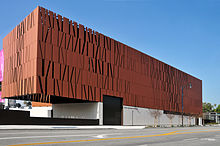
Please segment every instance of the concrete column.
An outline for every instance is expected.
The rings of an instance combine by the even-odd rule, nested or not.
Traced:
[[[103,103],[102,102],[98,102],[98,107],[96,108],[98,108],[97,112],[98,110],[97,114],[98,112],[98,116],[97,116],[99,120],[99,125],[103,125]]]
[[[8,100],[6,97],[5,101],[4,105],[6,106],[4,107],[8,106],[9,101]]]
[[[199,122],[199,126],[202,126],[202,118],[200,117],[198,118]]]

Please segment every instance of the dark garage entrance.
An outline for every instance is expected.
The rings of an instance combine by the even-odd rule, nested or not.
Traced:
[[[122,98],[110,96],[103,95],[103,124],[106,125],[119,125],[123,124],[121,123],[122,117],[121,119],[122,115],[122,100],[123,102]]]

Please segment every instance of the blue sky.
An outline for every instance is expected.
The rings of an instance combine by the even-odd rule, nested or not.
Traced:
[[[80,23],[97,31],[124,43],[175,67],[200,79],[203,81],[203,101],[220,104],[220,0],[101,0],[97,1],[89,0],[88,1],[82,0],[62,0],[64,1],[54,0],[49,1],[45,0],[6,0],[1,2],[0,16],[1,21],[0,26],[0,48],[2,48],[2,40],[6,34],[7,34],[32,11],[39,5]]]

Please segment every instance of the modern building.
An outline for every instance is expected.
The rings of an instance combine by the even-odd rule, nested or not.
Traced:
[[[32,102],[30,106],[28,106],[24,103],[28,103],[31,101],[25,101],[13,99],[9,100],[11,98],[6,99],[6,100],[1,98],[1,87],[3,79],[4,63],[4,57],[3,50],[0,50],[0,109],[18,110],[23,111],[29,111],[30,113],[30,117],[51,117],[52,105],[49,103],[36,102]]]
[[[3,40],[3,47],[5,60],[4,65],[4,73],[2,87],[2,97],[13,99],[28,100],[38,102],[52,103],[53,117],[62,118],[99,119],[99,125],[181,125],[183,120],[183,125],[192,125],[196,124],[196,118],[202,116],[202,81],[169,65],[143,53],[131,47],[75,22],[59,15],[42,7],[38,7],[29,15],[6,36]],[[189,82],[192,88],[189,88]]]

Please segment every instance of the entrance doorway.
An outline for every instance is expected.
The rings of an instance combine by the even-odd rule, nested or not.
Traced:
[[[103,95],[103,124],[106,125],[121,125],[122,123],[121,124],[122,118],[122,109],[123,99],[118,97],[109,96],[105,95]]]

